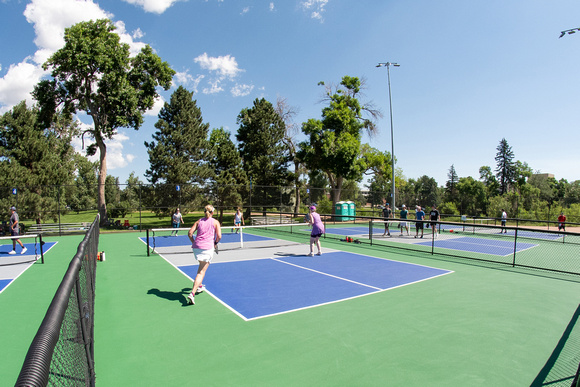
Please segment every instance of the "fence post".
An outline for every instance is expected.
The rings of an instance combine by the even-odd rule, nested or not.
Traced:
[[[373,229],[373,219],[369,220],[369,235],[370,245],[372,246]]]
[[[514,243],[514,249],[513,258],[512,267],[515,267],[516,263],[516,259],[517,243],[517,238],[518,230],[517,226],[515,230]]]

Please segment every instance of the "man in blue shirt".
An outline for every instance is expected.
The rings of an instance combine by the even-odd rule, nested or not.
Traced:
[[[420,206],[417,206],[415,215],[417,220],[415,224],[416,229],[416,233],[415,238],[417,238],[418,237],[419,229],[421,230],[421,234],[420,238],[423,238],[424,229],[424,225],[423,221],[425,217],[425,213],[421,208]]]

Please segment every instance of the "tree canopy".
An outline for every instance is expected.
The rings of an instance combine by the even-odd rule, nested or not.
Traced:
[[[98,147],[100,157],[98,203],[102,224],[106,223],[107,217],[105,195],[105,183],[107,172],[105,139],[110,139],[116,134],[118,128],[127,127],[138,130],[143,122],[143,113],[152,108],[157,94],[156,88],[160,86],[167,90],[170,86],[174,71],[154,53],[150,46],[145,46],[136,56],[130,57],[129,44],[121,43],[119,35],[113,32],[116,28],[108,18],[99,20],[81,22],[66,29],[64,37],[65,45],[51,56],[43,65],[44,70],[51,69],[52,80],[43,80],[35,87],[33,95],[41,107],[41,117],[44,122],[53,122],[55,113],[59,110],[66,114],[74,114],[81,110],[93,119],[93,127],[85,131],[96,141],[88,147],[88,154],[95,154]]]

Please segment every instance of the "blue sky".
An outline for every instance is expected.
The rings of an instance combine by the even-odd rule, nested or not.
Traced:
[[[255,98],[265,98],[274,104],[279,97],[298,110],[295,121],[298,125],[310,118],[319,118],[324,104],[320,102],[323,90],[318,81],[337,84],[345,74],[366,79],[365,101],[370,101],[384,113],[378,122],[379,134],[363,140],[381,151],[391,150],[387,69],[374,67],[380,62],[398,62],[401,67],[390,67],[396,163],[406,178],[433,177],[443,186],[452,163],[460,177],[479,177],[479,167],[486,165],[495,168],[496,147],[505,136],[517,159],[528,164],[532,169],[572,181],[580,179],[580,111],[578,107],[580,84],[580,33],[559,37],[562,30],[580,27],[580,2],[576,0],[524,1],[488,0],[413,0],[300,0],[270,1],[248,0],[105,0],[101,2],[65,0],[0,0],[0,114],[23,99],[31,100],[29,92],[43,75],[40,65],[63,44],[63,29],[79,21],[107,17],[114,21],[123,40],[136,50],[147,43],[178,72],[172,90],[160,94],[166,101],[179,84],[192,91],[205,120],[213,128],[224,127],[234,135],[237,130],[236,117],[243,108],[250,107]],[[149,164],[144,141],[151,141],[161,100],[139,131],[122,129],[108,147],[108,174],[119,177],[122,184],[132,171],[145,182],[144,173]]]

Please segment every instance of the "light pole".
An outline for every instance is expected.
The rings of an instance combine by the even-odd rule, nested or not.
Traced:
[[[390,65],[397,67],[401,66],[397,63],[387,62],[385,63],[380,63],[375,67],[387,67],[388,79],[389,102],[390,112],[391,141],[392,146],[392,150],[391,154],[392,158],[392,204],[393,214],[396,209],[395,200],[395,167],[394,144],[393,120],[392,111],[391,89],[390,82]]]

